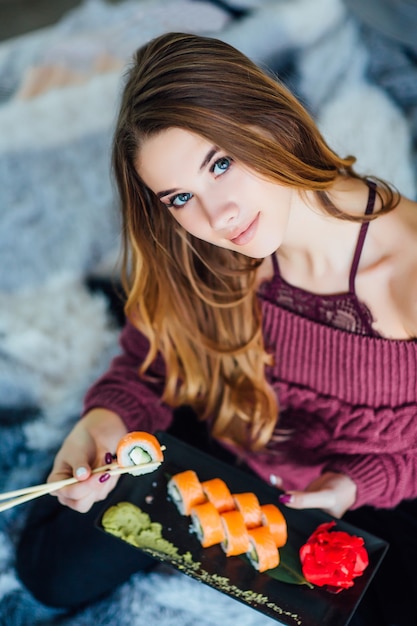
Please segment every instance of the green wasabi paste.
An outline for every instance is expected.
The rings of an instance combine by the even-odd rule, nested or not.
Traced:
[[[105,531],[116,536],[133,545],[139,548],[152,550],[178,559],[178,550],[173,544],[162,537],[162,525],[156,522],[152,522],[148,514],[144,512],[137,506],[129,502],[120,502],[107,510],[104,514],[102,520],[102,525]]]

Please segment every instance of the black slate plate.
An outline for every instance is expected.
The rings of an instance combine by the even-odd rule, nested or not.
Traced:
[[[192,558],[173,559],[161,553],[154,555],[162,561],[168,562],[181,571],[225,593],[286,625],[319,626],[346,626],[383,558],[388,546],[387,542],[338,519],[336,528],[364,538],[370,561],[369,565],[362,576],[356,579],[352,588],[333,594],[322,588],[286,583],[272,578],[266,573],[259,574],[243,557],[226,557],[219,545],[203,549],[194,534],[189,532],[189,518],[180,515],[168,496],[166,486],[170,476],[185,469],[195,469],[201,481],[216,477],[223,478],[232,492],[254,491],[262,504],[270,502],[277,504],[277,490],[250,474],[222,462],[198,450],[165,433],[157,433],[160,443],[166,446],[164,462],[156,472],[138,478],[126,474],[116,490],[110,506],[125,500],[135,504],[148,514],[153,522],[162,523],[163,537],[176,546],[181,556],[187,554]],[[296,552],[318,525],[331,520],[330,516],[318,510],[295,511],[281,506],[288,525],[288,549]],[[104,530],[101,523],[103,511],[97,522],[98,527]],[[140,549],[132,546],[133,551]]]

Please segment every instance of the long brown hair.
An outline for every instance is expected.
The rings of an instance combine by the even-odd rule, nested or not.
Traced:
[[[150,351],[139,372],[143,376],[159,350],[164,357],[167,375],[163,399],[173,406],[191,404],[204,419],[211,416],[213,435],[255,450],[263,447],[269,440],[278,418],[277,398],[265,379],[265,367],[272,362],[264,347],[261,316],[256,296],[255,276],[259,261],[199,240],[183,230],[138,175],[135,165],[144,139],[167,128],[179,127],[199,134],[267,179],[303,190],[315,191],[325,212],[344,219],[359,219],[338,211],[326,193],[339,175],[361,178],[352,169],[354,157],[340,158],[328,147],[308,113],[284,86],[263,71],[237,50],[217,39],[179,33],[169,33],[152,40],[136,52],[125,85],[113,144],[113,166],[121,199],[124,243],[123,281],[127,294],[126,315],[150,340]],[[381,213],[391,209],[397,201],[389,186],[381,182],[379,186],[384,192]]]

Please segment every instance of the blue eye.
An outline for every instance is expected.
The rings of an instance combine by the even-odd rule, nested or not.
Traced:
[[[184,206],[193,196],[193,194],[187,192],[183,192],[176,195],[170,198],[170,203],[166,206],[180,208]]]
[[[231,165],[232,161],[232,159],[228,157],[222,157],[217,160],[214,163],[211,169],[212,172],[216,175],[221,175],[226,171],[228,170]]]

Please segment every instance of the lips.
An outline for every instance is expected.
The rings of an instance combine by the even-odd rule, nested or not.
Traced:
[[[247,227],[242,230],[236,235],[230,238],[230,241],[234,244],[239,246],[244,245],[248,243],[252,240],[255,235],[257,228],[259,220],[260,213],[258,213],[255,218]]]

